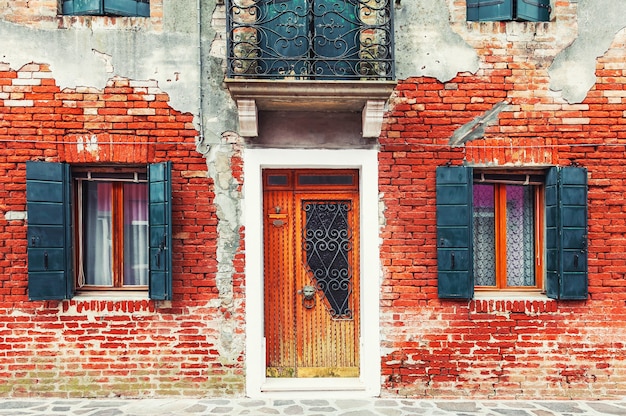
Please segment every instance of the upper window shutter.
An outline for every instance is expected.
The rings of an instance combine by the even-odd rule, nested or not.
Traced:
[[[64,0],[62,7],[62,13],[65,15],[99,15],[103,13],[102,4],[102,0]]]
[[[28,292],[30,300],[48,300],[67,299],[72,297],[73,291],[71,244],[72,239],[71,230],[71,205],[70,176],[69,165],[60,163],[36,162],[28,161],[26,165],[26,189],[28,224],[27,232],[28,250]]]
[[[104,11],[106,14],[110,14],[122,16],[134,16],[149,17],[149,0],[104,0]]]
[[[467,21],[494,21],[513,20],[513,0],[467,0]]]
[[[588,295],[587,250],[587,172],[585,168],[571,167],[554,167],[549,170],[546,183],[546,290],[548,297],[562,300],[586,299]]]
[[[472,299],[474,291],[474,281],[472,260],[473,240],[472,208],[473,194],[473,188],[472,169],[468,167],[438,167],[436,171],[436,207],[437,239],[438,289],[439,298],[466,299]]]
[[[150,255],[149,286],[149,295],[151,299],[162,300],[172,300],[172,227],[171,198],[171,161],[149,165],[148,175],[149,185],[149,251]]]
[[[550,0],[516,0],[517,14],[517,19],[537,22],[542,21],[549,21],[551,8],[550,5]]]

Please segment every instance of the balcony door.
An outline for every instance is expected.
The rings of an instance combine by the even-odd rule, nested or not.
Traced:
[[[310,77],[339,78],[356,75],[359,59],[360,30],[359,5],[358,0],[262,0],[259,5],[259,15],[257,20],[259,45],[261,57],[259,68],[261,73],[292,77]]]
[[[271,169],[263,172],[264,258],[264,333],[266,344],[266,376],[272,378],[359,377],[360,301],[359,269],[359,211],[358,170],[303,170]]]

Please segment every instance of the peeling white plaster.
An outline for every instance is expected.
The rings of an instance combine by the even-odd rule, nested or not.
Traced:
[[[4,219],[8,221],[23,221],[27,219],[27,215],[26,211],[6,211],[4,215]]]
[[[97,159],[95,160],[99,160],[99,147],[96,135],[88,135],[84,136],[77,136],[77,150],[80,154],[80,152],[86,151],[93,155]]]
[[[402,4],[402,8],[396,10],[395,45],[396,72],[397,78],[402,79],[414,76],[424,76],[433,77],[442,82],[448,81],[456,76],[460,72],[474,72],[478,70],[479,60],[476,51],[451,29],[449,11],[444,1],[411,1]]]
[[[578,103],[583,101],[589,91],[596,82],[595,70],[597,58],[603,55],[609,48],[617,33],[626,28],[626,2],[611,0],[587,0],[578,2],[578,22],[579,34],[575,41],[559,55],[555,59],[549,70],[550,77],[550,88],[554,91],[561,91],[564,99],[570,103]]]
[[[150,31],[114,30],[110,28],[98,28],[95,23],[89,28],[76,28],[61,30],[34,29],[0,20],[0,36],[3,44],[11,47],[0,49],[0,62],[7,63],[16,70],[29,63],[44,63],[49,65],[52,75],[60,89],[82,87],[103,89],[108,81],[115,75],[133,80],[156,80],[161,91],[169,94],[171,106],[180,111],[198,115],[199,93],[198,42],[196,34],[167,33]]]

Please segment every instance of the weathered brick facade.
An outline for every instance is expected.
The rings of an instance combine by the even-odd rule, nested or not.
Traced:
[[[194,24],[174,15],[178,2],[151,1],[151,19],[58,16],[58,1],[15,1],[0,10],[0,32],[26,27],[41,40],[65,30],[79,43],[89,38],[89,57],[101,62],[107,85],[100,89],[95,73],[93,85],[62,87],[65,73],[40,54],[24,65],[0,61],[0,395],[8,397],[43,396],[67,397],[248,395],[246,359],[259,351],[246,350],[246,336],[263,320],[246,311],[250,278],[244,269],[253,247],[246,245],[242,212],[257,203],[246,198],[246,186],[255,186],[244,177],[246,150],[266,147],[280,154],[289,146],[310,150],[314,145],[298,141],[299,128],[313,131],[317,120],[293,126],[288,117],[273,132],[295,131],[294,140],[244,139],[233,131],[238,114],[223,84],[224,6],[211,0]],[[595,81],[582,100],[571,99],[571,91],[556,82],[553,65],[562,51],[591,32],[578,13],[583,1],[554,0],[551,22],[466,23],[464,0],[431,2],[446,12],[445,28],[454,34],[453,46],[475,53],[475,63],[444,81],[406,63],[386,109],[382,133],[377,141],[328,140],[327,146],[378,151],[379,222],[360,225],[379,229],[380,274],[374,283],[380,304],[363,306],[380,309],[379,325],[380,396],[480,398],[613,398],[626,396],[626,215],[624,210],[626,141],[626,29],[620,28],[595,60]],[[435,168],[447,165],[507,168],[581,165],[588,170],[588,300],[553,300],[540,293],[495,294],[482,292],[466,302],[438,298]],[[173,296],[171,301],[85,295],[62,301],[30,301],[28,295],[26,161],[64,162],[72,165],[172,163]],[[402,11],[419,7],[402,0],[397,8],[397,36],[413,23]],[[169,45],[153,55],[137,46],[147,39]],[[136,68],[119,58],[126,47],[138,56]],[[404,41],[396,47],[405,54],[413,45]],[[196,65],[199,51],[203,68],[186,68],[189,61]],[[118,29],[119,43],[104,43]]]
[[[382,291],[383,350],[390,352],[383,358],[384,388],[387,394],[459,397],[532,398],[623,397],[626,378],[624,284],[624,214],[623,161],[626,149],[626,57],[624,46],[626,34],[622,31],[596,65],[597,82],[582,103],[568,104],[548,90],[546,70],[523,62],[503,62],[487,59],[478,74],[461,74],[445,84],[429,78],[413,78],[400,83],[394,96],[386,130],[381,139],[379,188],[386,206],[381,255],[384,272]],[[549,164],[586,166],[589,173],[589,299],[585,301],[566,301],[506,298],[475,299],[469,302],[438,300],[437,295],[435,204],[435,167],[449,163],[483,166],[527,166]],[[510,104],[486,130],[484,137],[470,141],[464,146],[452,147],[447,143],[457,129],[505,99]],[[518,60],[519,52],[501,54]]]
[[[168,97],[152,82],[115,78],[102,90],[83,88],[60,90],[46,65],[30,64],[15,70],[4,64],[0,67],[0,151],[2,210],[4,214],[0,224],[1,247],[0,371],[3,375],[0,390],[6,396],[54,396],[167,395],[232,394],[241,392],[243,380],[242,356],[222,352],[231,348],[222,344],[224,333],[230,330],[233,344],[241,336],[242,316],[241,291],[237,289],[228,303],[223,303],[216,282],[216,238],[218,221],[212,201],[214,194],[204,158],[195,150],[194,139],[198,134],[192,123],[192,116],[173,110],[168,104]],[[27,160],[59,161],[76,164],[89,163],[122,163],[143,164],[169,160],[173,162],[173,185],[174,295],[172,301],[81,299],[66,301],[28,301],[27,286],[25,164]],[[242,258],[235,261],[234,287],[241,287]],[[240,165],[235,154],[232,160],[234,171]]]

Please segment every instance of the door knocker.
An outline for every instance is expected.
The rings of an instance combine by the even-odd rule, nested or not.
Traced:
[[[307,309],[311,309],[315,307],[316,301],[315,297],[316,289],[314,286],[307,285],[297,292],[302,295],[302,303],[303,307]]]

